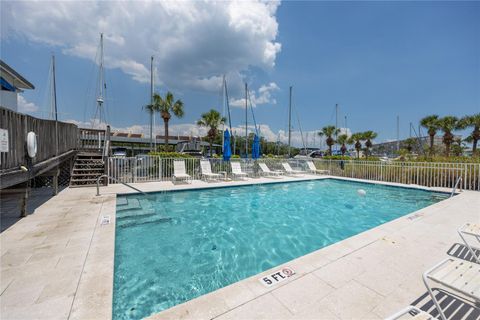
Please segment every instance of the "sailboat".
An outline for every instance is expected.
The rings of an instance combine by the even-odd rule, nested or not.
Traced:
[[[228,117],[227,116],[230,133],[230,140],[233,140],[233,135],[231,123],[231,117],[229,101],[227,84],[225,75],[223,75],[222,86],[222,90],[221,94],[222,104],[223,109],[222,112],[222,117],[225,117],[226,110],[227,111]],[[222,154],[224,151],[223,149],[224,145],[224,136],[222,133]],[[224,133],[225,129],[225,124],[223,124],[222,132],[223,131]],[[233,150],[233,154],[235,154],[235,150]]]
[[[96,109],[95,114],[92,120],[92,130],[98,123],[98,128],[107,123],[105,107],[106,86],[104,70],[104,53],[103,32],[100,35],[100,52],[99,70],[97,82],[96,93]]]
[[[50,96],[51,100],[50,101],[50,108],[49,117],[50,119],[55,121],[55,151],[56,149],[55,155],[58,155],[59,144],[58,143],[58,110],[57,105],[56,82],[56,78],[55,61],[55,57],[52,53],[51,62],[51,73]]]

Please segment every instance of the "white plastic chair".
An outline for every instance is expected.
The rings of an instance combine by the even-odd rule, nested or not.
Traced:
[[[474,238],[480,243],[480,224],[470,223],[466,223],[466,224],[459,228],[458,231],[460,237],[467,247],[472,256],[477,262],[478,263],[480,263],[480,255],[476,253],[474,249],[467,240],[465,236],[473,237]]]
[[[287,174],[294,175],[301,175],[306,173],[305,171],[297,170],[292,169],[289,163],[285,162],[283,162],[282,165],[285,170],[286,175]]]
[[[316,168],[314,163],[311,161],[307,161],[308,171],[315,174],[330,174],[330,171],[328,170],[321,170]]]
[[[284,173],[283,171],[276,170],[272,171],[265,163],[258,163],[263,175],[267,177],[271,177],[273,178],[278,177]]]
[[[221,176],[221,174],[213,173],[212,174],[210,161],[206,160],[200,160],[201,175],[206,181],[211,180],[218,180]]]
[[[428,270],[423,275],[423,281],[442,319],[447,320],[441,307],[428,283],[428,280],[442,285],[476,301],[477,303],[480,302],[480,264],[469,262],[464,260],[449,258],[442,261]]]
[[[190,179],[190,184],[191,182],[191,176],[186,173],[185,163],[184,160],[174,160],[174,167],[173,182],[175,182],[178,180],[184,180],[188,183]]]
[[[235,177],[239,177],[243,179],[247,177],[247,174],[243,172],[242,173],[240,162],[231,162],[232,175],[235,179]]]
[[[387,318],[384,320],[394,320],[407,319],[407,316],[410,315],[410,318],[416,320],[436,320],[438,319],[426,312],[421,310],[418,308],[414,306],[408,306],[407,308],[403,309],[402,310]]]

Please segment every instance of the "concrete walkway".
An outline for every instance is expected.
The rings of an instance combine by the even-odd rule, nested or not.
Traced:
[[[465,192],[453,198],[444,201],[287,263],[297,274],[269,289],[257,280],[272,270],[234,284],[165,311],[151,318],[158,319],[201,319],[208,318],[231,319],[358,319],[380,319],[410,303],[426,292],[421,280],[422,271],[447,256],[447,252],[455,242],[460,242],[455,229],[466,221],[480,221],[480,194],[476,192]],[[21,220],[0,235],[1,248],[0,309],[2,319],[111,319],[115,222],[115,193],[129,191],[125,186],[113,185],[101,188],[102,196],[95,197],[95,188],[67,189],[35,210],[35,214]],[[136,184],[145,191],[199,187],[211,187],[221,185],[196,181],[191,185],[172,186],[170,182]],[[254,179],[246,182],[226,182],[225,185],[276,182],[272,179]],[[107,215],[112,219],[110,224],[102,225],[100,220]],[[297,178],[288,178],[284,180],[300,180]]]

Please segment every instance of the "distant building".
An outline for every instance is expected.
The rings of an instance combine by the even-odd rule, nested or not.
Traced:
[[[0,98],[0,106],[14,111],[18,111],[18,93],[22,92],[26,89],[34,89],[34,86],[27,80],[7,64],[4,61],[0,60],[0,81],[1,85]]]
[[[398,140],[374,144],[371,149],[372,154],[380,156],[388,156],[390,157],[398,155],[397,152],[400,149],[406,149],[406,139],[398,141]],[[417,141],[412,145],[412,153],[420,154],[424,152],[425,148],[430,145],[430,136],[423,136],[425,137],[413,138]],[[436,135],[434,138],[434,146],[443,146],[442,136]]]

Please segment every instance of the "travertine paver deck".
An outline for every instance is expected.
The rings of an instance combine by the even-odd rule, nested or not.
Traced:
[[[446,256],[446,252],[454,242],[459,242],[455,228],[467,221],[480,221],[480,192],[464,192],[454,198],[444,201],[287,263],[298,274],[273,288],[266,288],[258,282],[258,275],[172,308],[152,317],[156,319],[203,318],[234,319],[320,319],[381,318],[406,305],[426,291],[420,279],[423,270]],[[34,215],[22,220],[1,234],[1,290],[0,303],[1,319],[107,319],[111,317],[114,241],[115,193],[130,191],[120,184],[102,188],[102,197],[96,197],[94,188],[67,189],[37,209]],[[172,189],[171,182],[136,184],[144,191]],[[191,185],[179,185],[172,188],[210,187],[235,184],[231,182],[218,184],[196,181]],[[254,179],[236,184],[268,182],[277,182],[272,179]],[[112,223],[108,225],[99,225],[103,215],[111,215]],[[300,180],[297,178],[284,178],[284,180]]]

